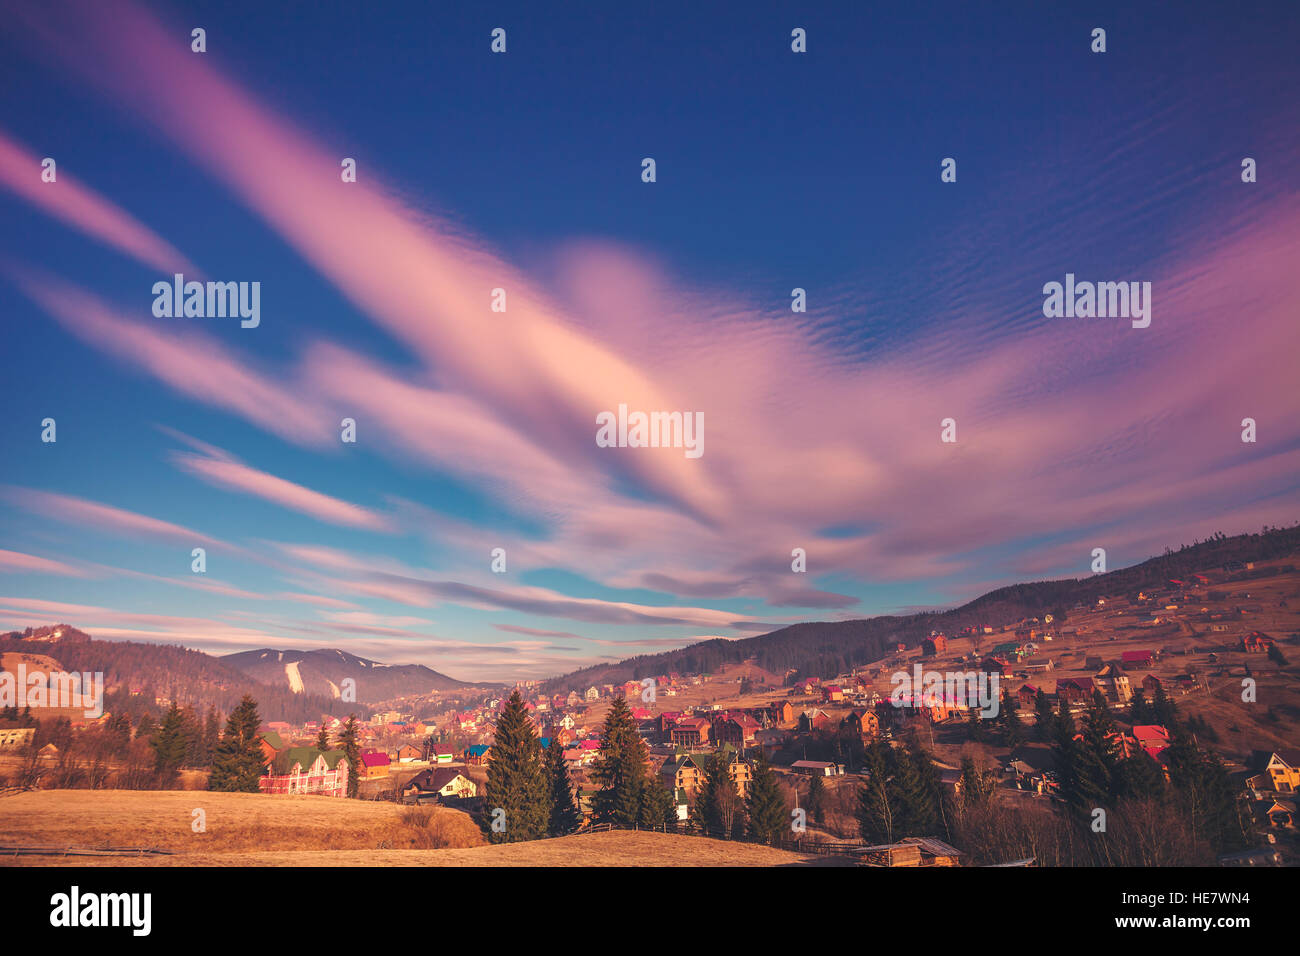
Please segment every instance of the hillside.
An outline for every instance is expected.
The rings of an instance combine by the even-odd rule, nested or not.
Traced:
[[[356,699],[365,702],[376,702],[403,696],[455,689],[470,686],[422,665],[391,665],[359,657],[338,649],[323,649],[307,651],[262,648],[223,656],[218,660],[263,683],[293,691],[338,699],[344,679],[355,681]]]
[[[105,675],[105,710],[111,713],[127,713],[137,718],[146,712],[158,714],[157,700],[175,700],[182,706],[190,705],[201,713],[214,706],[223,714],[229,714],[245,693],[255,697],[263,720],[298,722],[319,718],[323,713],[347,714],[347,707],[326,696],[315,694],[296,694],[284,687],[264,683],[217,658],[179,646],[97,640],[64,624],[0,634],[0,654],[42,654],[64,671],[101,672]],[[64,638],[51,640],[52,633],[62,631]]]
[[[779,675],[792,670],[800,677],[829,677],[881,660],[897,642],[913,648],[934,629],[953,634],[968,626],[999,625],[1049,613],[1064,622],[1073,606],[1092,604],[1101,596],[1133,594],[1143,588],[1166,585],[1170,579],[1213,570],[1217,581],[1249,579],[1251,571],[1224,571],[1230,563],[1284,559],[1300,552],[1300,525],[1231,537],[1219,536],[1179,548],[1131,567],[1083,578],[1015,584],[989,592],[962,606],[946,611],[838,622],[813,622],[797,624],[758,636],[734,641],[716,639],[669,652],[634,657],[615,663],[592,666],[552,679],[542,686],[547,693],[581,689],[594,684],[613,683],[671,672],[711,674],[727,663],[753,660],[758,666]]]

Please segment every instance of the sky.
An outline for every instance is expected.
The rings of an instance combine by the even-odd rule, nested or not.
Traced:
[[[1300,9],[1294,4],[925,4],[348,4],[327,1],[281,11],[256,3],[0,3],[0,339],[8,371],[0,429],[0,630],[66,621],[99,638],[177,643],[207,651],[338,647],[381,661],[423,663],[463,680],[533,679],[713,637],[744,638],[793,623],[956,606],[1004,583],[1091,574],[1096,547],[1114,569],[1220,531],[1231,534],[1300,521],[1300,189]],[[701,416],[702,455],[677,447],[602,447],[597,417],[620,407]],[[155,315],[154,283],[185,280],[259,283],[259,319]],[[1081,281],[1150,283],[1150,320],[1045,315],[1046,284]]]

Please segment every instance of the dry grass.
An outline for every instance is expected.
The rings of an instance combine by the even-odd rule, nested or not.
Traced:
[[[674,867],[691,866],[852,866],[848,858],[806,855],[760,846],[689,836],[657,833],[614,831],[515,844],[483,846],[464,849],[417,850],[351,850],[229,853],[194,852],[172,857],[57,858],[53,857],[24,857],[8,860],[0,856],[0,865],[181,866],[348,866],[565,867],[600,866]]]
[[[29,792],[0,798],[0,843],[26,845],[157,847],[185,854],[210,852],[397,849],[476,846],[484,842],[478,827],[463,812],[442,808],[420,808],[416,813],[395,804],[311,796],[271,796],[196,791],[110,791],[54,790]],[[205,832],[193,833],[194,810],[204,810]]]

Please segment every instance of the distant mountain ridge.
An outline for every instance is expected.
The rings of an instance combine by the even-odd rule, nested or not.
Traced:
[[[265,684],[286,688],[295,693],[306,693],[336,699],[341,696],[345,680],[354,680],[357,701],[375,702],[394,698],[462,688],[472,685],[418,664],[393,665],[359,657],[341,649],[291,650],[264,648],[221,656],[219,660]]]
[[[1300,525],[1229,537],[1219,535],[1152,558],[1134,566],[1084,578],[1016,584],[993,590],[962,606],[944,611],[836,622],[800,623],[761,635],[737,640],[714,639],[673,651],[629,658],[618,662],[587,667],[545,682],[541,689],[547,693],[581,689],[594,684],[618,683],[672,672],[711,673],[722,665],[753,659],[760,667],[781,675],[792,669],[800,676],[827,678],[882,659],[897,642],[916,647],[933,629],[953,633],[965,627],[1002,624],[1047,613],[1065,614],[1077,604],[1089,604],[1103,596],[1135,594],[1139,589],[1164,586],[1169,580],[1238,562],[1276,560],[1300,553]]]

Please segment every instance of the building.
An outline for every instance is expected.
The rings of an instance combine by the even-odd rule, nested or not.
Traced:
[[[1256,751],[1250,756],[1249,767],[1267,776],[1273,790],[1280,793],[1293,793],[1300,792],[1300,750],[1285,750],[1281,751]]]
[[[837,764],[830,762],[800,760],[794,762],[791,767],[793,772],[811,776],[837,776],[841,774],[841,769]]]
[[[288,749],[276,757],[270,773],[259,778],[259,792],[276,795],[313,794],[346,798],[350,768],[342,750],[320,751],[313,747],[298,747]]]
[[[864,847],[860,852],[859,861],[862,865],[884,867],[959,866],[960,851],[937,839],[908,837],[897,843]]]
[[[1145,650],[1124,651],[1121,655],[1121,662],[1124,667],[1148,667],[1155,661],[1155,653],[1151,650],[1147,649]]]
[[[934,657],[947,651],[947,637],[941,634],[934,634],[922,641],[922,657]]]
[[[715,722],[712,727],[714,738],[719,744],[728,744],[740,748],[753,745],[755,741],[755,734],[760,728],[759,724],[748,714],[729,715],[724,718]]]
[[[482,765],[487,762],[490,749],[489,745],[478,744],[467,747],[463,755],[464,760],[468,765],[475,766]]]
[[[1273,642],[1272,638],[1260,631],[1253,631],[1243,637],[1241,643],[1241,649],[1247,653],[1266,653],[1273,647]]]
[[[1059,678],[1056,684],[1056,691],[1059,707],[1065,709],[1078,705],[1087,704],[1091,699],[1093,691],[1093,684],[1091,678]]]
[[[685,747],[698,747],[708,745],[710,738],[711,723],[706,719],[689,717],[677,721],[673,724],[670,734],[670,742],[676,746]]]
[[[660,779],[664,786],[688,798],[693,798],[703,785],[706,777],[706,769],[712,755],[679,753],[664,763],[659,772]],[[752,767],[748,762],[740,759],[731,747],[725,747],[718,751],[725,755],[728,761],[728,773],[741,797],[747,796],[752,782]]]
[[[391,766],[391,760],[387,753],[372,751],[360,754],[361,763],[360,776],[364,778],[373,778],[387,776]]]
[[[473,780],[454,768],[431,768],[416,775],[400,791],[403,802],[414,803],[435,802],[445,799],[463,799],[477,796],[477,786]]]
[[[879,736],[880,730],[880,720],[874,710],[867,708],[854,708],[842,720],[840,725],[859,735],[865,739],[871,739]]]
[[[423,753],[421,749],[410,744],[406,744],[397,749],[397,759],[399,763],[407,763],[423,760]]]
[[[1165,727],[1160,725],[1135,725],[1132,730],[1132,736],[1143,749],[1154,759],[1158,759],[1160,754],[1170,745],[1169,733]]]

